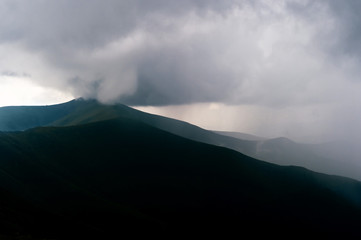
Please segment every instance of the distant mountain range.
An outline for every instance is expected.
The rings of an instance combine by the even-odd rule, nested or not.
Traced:
[[[123,105],[104,105],[95,101],[75,100],[61,105],[37,107],[12,107],[0,108],[0,223],[0,237],[23,237],[60,239],[115,236],[136,235],[162,235],[169,238],[196,233],[205,236],[235,234],[259,236],[265,233],[276,236],[294,236],[308,236],[312,233],[322,236],[360,236],[361,198],[361,183],[351,179],[318,173],[299,167],[285,167],[257,160],[241,153],[255,154],[262,143],[262,149],[279,150],[282,157],[298,153],[293,149],[286,151],[294,143],[286,139],[248,141],[221,135],[205,130],[184,122],[141,112]]]
[[[237,132],[219,131],[212,131],[218,134],[235,138],[243,140],[256,141],[260,141],[265,140],[268,138],[262,137],[261,137],[249,134]]]

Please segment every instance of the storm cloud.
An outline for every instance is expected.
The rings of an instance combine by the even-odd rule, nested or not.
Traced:
[[[312,128],[318,128],[325,120],[330,128],[346,125],[350,128],[358,128],[358,113],[361,106],[360,90],[361,56],[360,38],[361,34],[360,2],[356,0],[339,1],[335,0],[310,1],[306,0],[253,1],[241,0],[224,1],[208,0],[150,0],[146,1],[134,0],[81,0],[77,1],[65,0],[49,1],[3,0],[0,4],[0,73],[10,73],[15,76],[24,76],[34,84],[68,93],[75,97],[95,98],[105,103],[120,102],[131,105],[146,106],[178,105],[215,102],[229,106],[248,105],[275,111],[284,111],[285,121],[292,120],[288,110],[303,112],[307,109],[312,109],[309,115],[323,115]]]

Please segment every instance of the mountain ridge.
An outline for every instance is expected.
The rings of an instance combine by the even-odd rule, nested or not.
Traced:
[[[337,183],[342,188],[355,184],[357,189],[361,189],[360,182],[312,172],[300,167],[284,167],[256,160],[232,150],[190,140],[156,128],[135,119],[121,118],[68,127],[40,127],[24,131],[3,134],[0,138],[0,153],[4,148],[8,150],[7,157],[0,162],[0,190],[10,192],[30,205],[29,210],[40,208],[47,222],[32,216],[32,221],[46,225],[54,225],[47,234],[59,233],[60,228],[84,230],[89,227],[94,228],[89,234],[103,234],[108,231],[115,235],[116,226],[123,225],[122,231],[133,231],[139,226],[152,232],[167,231],[172,232],[197,230],[198,233],[205,231],[211,234],[217,229],[238,232],[241,228],[243,232],[252,227],[259,226],[271,232],[281,234],[279,224],[289,230],[303,228],[304,234],[316,233],[323,234],[357,234],[358,230],[357,220],[361,210],[353,201],[334,189],[330,189],[326,182],[330,184]],[[36,235],[40,229],[24,219],[23,232],[29,231]],[[16,180],[16,184],[8,181],[10,176]]]
[[[361,165],[357,163],[355,156],[351,156],[347,151],[343,154],[334,153],[336,148],[334,146],[326,148],[322,145],[303,144],[284,139],[268,139],[256,141],[244,140],[229,136],[224,136],[211,131],[206,130],[186,122],[142,112],[121,104],[109,105],[105,105],[93,100],[76,99],[66,103],[54,106],[53,112],[49,111],[53,106],[47,106],[46,108],[36,107],[36,115],[32,114],[33,122],[40,123],[31,127],[42,126],[68,126],[124,117],[133,119],[186,138],[201,142],[229,148],[237,151],[257,159],[270,162],[281,165],[292,165],[305,167],[314,171],[321,172],[328,174],[339,175],[361,180]],[[18,116],[19,124],[15,121],[10,121],[9,118],[4,117],[4,109],[0,108],[0,132],[2,126],[7,125],[11,123],[23,131],[26,127],[21,125],[22,121],[28,118],[27,114],[32,111],[23,111],[25,107],[21,107]],[[55,111],[56,115],[52,115]],[[43,122],[44,118],[47,122]]]

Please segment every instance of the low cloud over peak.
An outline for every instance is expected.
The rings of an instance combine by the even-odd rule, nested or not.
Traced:
[[[48,1],[3,0],[0,4],[0,54],[0,73],[25,74],[35,84],[65,92],[75,97],[96,98],[104,103],[121,102],[132,105],[155,106],[218,102],[227,105],[243,105],[268,108],[276,110],[313,108],[317,106],[327,106],[327,110],[335,113],[346,107],[345,116],[353,116],[360,106],[360,61],[361,51],[359,45],[361,33],[360,4],[357,0],[338,1],[334,0],[311,1],[305,0],[261,1],[235,0],[231,1],[179,0],[121,1],[110,0]]]

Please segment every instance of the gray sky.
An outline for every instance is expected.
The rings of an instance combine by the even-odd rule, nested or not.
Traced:
[[[216,0],[48,0],[0,0],[0,105],[45,104],[63,101],[76,97],[96,98],[105,103],[119,102],[139,106],[146,110],[180,118],[212,129],[242,131],[265,136],[284,136],[303,141],[319,141],[336,138],[358,138],[361,134],[361,18],[361,1],[357,0],[261,0],[257,1],[243,0],[220,1]]]

